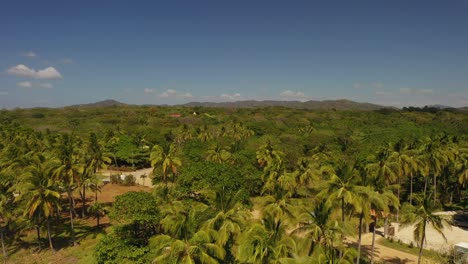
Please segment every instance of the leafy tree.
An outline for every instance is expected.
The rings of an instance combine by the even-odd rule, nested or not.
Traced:
[[[404,223],[415,223],[414,234],[414,238],[417,242],[419,247],[419,251],[418,264],[421,263],[422,255],[423,251],[422,250],[424,246],[424,242],[426,239],[426,228],[429,224],[431,226],[446,240],[445,236],[442,231],[443,227],[443,219],[439,216],[434,214],[435,210],[434,205],[431,200],[432,196],[432,192],[428,194],[423,194],[423,197],[418,197],[416,206],[406,204],[404,208]]]
[[[59,207],[59,202],[60,194],[58,190],[58,187],[52,177],[54,171],[60,164],[58,160],[39,154],[32,158],[31,165],[27,168],[27,172],[24,176],[24,185],[19,186],[21,191],[25,197],[20,197],[27,201],[25,208],[24,215],[33,220],[36,224],[37,230],[39,235],[39,229],[41,222],[45,220],[47,227],[47,231],[50,249],[54,251],[51,235],[50,226],[50,218],[55,210]]]
[[[157,166],[162,166],[162,173],[163,179],[167,187],[168,179],[168,174],[172,172],[173,180],[174,182],[178,171],[178,167],[182,166],[182,162],[179,157],[176,156],[176,149],[174,145],[170,145],[169,149],[165,151],[161,146],[155,145],[152,149],[150,156],[151,165],[154,169]]]

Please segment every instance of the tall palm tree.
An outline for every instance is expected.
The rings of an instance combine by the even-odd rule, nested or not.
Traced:
[[[453,159],[453,154],[445,148],[441,141],[440,136],[434,136],[426,139],[426,143],[422,145],[421,156],[426,164],[428,171],[433,177],[433,198],[435,203],[437,197],[437,179],[441,174],[444,166],[447,165],[450,160]]]
[[[78,151],[77,145],[78,143],[73,135],[66,134],[62,134],[59,139],[56,145],[57,151],[57,156],[61,163],[61,166],[56,170],[55,175],[56,179],[63,185],[67,193],[69,201],[69,209],[70,217],[71,233],[72,241],[73,245],[76,245],[75,235],[74,228],[74,220],[73,222],[75,212],[74,207],[73,190],[80,186],[80,179],[79,175],[83,173],[84,168],[80,162],[80,157]]]
[[[152,149],[150,156],[151,165],[154,169],[158,166],[162,166],[162,173],[163,179],[167,188],[168,178],[168,174],[172,172],[173,179],[174,183],[178,171],[178,167],[182,166],[182,162],[180,158],[175,155],[177,155],[175,145],[170,145],[169,149],[165,151],[161,146],[155,145]]]
[[[301,237],[306,237],[310,243],[307,252],[307,256],[312,256],[317,251],[322,251],[328,260],[332,260],[335,259],[335,251],[338,247],[343,251],[343,245],[341,237],[342,234],[350,235],[351,231],[344,226],[340,225],[339,221],[332,217],[333,209],[330,202],[326,200],[321,200],[311,209],[303,208],[303,212],[298,217],[298,223],[292,234]]]
[[[58,186],[52,177],[55,170],[60,165],[59,161],[51,157],[47,157],[41,154],[33,156],[31,165],[28,167],[25,176],[25,183],[21,187],[22,193],[24,193],[24,198],[27,202],[25,207],[24,216],[34,220],[38,226],[44,219],[46,223],[50,249],[54,251],[51,235],[50,226],[50,218],[59,205],[60,194],[58,190]]]
[[[156,236],[152,239],[150,243],[156,250],[158,256],[153,261],[153,263],[219,263],[224,259],[225,253],[224,249],[220,245],[216,243],[217,231],[211,230],[199,229],[201,223],[199,219],[198,214],[204,211],[207,207],[204,205],[197,203],[188,206],[179,201],[176,201],[165,207],[162,212],[165,216],[161,222],[164,233]]]
[[[218,143],[217,143],[207,150],[206,155],[206,160],[211,161],[219,163],[225,163],[230,161],[232,157],[232,155],[229,151],[228,149],[224,148]]]
[[[263,224],[255,223],[251,224],[241,236],[238,243],[239,244],[237,256],[237,260],[242,263],[260,263],[264,264],[269,263],[280,263],[286,259],[294,257],[297,251],[296,241],[286,234],[285,225],[277,222],[272,214],[266,214],[263,220]]]
[[[416,206],[408,205],[405,206],[404,223],[415,224],[414,233],[413,231],[414,239],[417,241],[419,248],[418,264],[422,263],[421,262],[424,244],[426,237],[426,229],[428,225],[432,226],[446,241],[446,238],[442,230],[444,228],[443,224],[444,220],[439,216],[434,214],[436,210],[432,201],[432,193],[426,194],[425,192],[422,197],[417,198],[418,203]]]

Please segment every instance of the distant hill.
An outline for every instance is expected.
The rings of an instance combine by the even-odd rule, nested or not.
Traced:
[[[127,105],[125,104],[115,100],[109,99],[107,100],[101,101],[93,103],[86,104],[82,104],[67,106],[67,108],[99,108],[103,107],[120,106]]]
[[[326,109],[349,110],[368,110],[368,111],[381,109],[384,108],[389,108],[384,106],[368,103],[360,103],[348,100],[343,99],[341,100],[332,100],[316,101],[312,100],[304,102],[296,101],[272,101],[274,100],[261,101],[249,100],[245,101],[227,102],[216,103],[210,102],[192,102],[181,105],[192,107],[196,106],[211,107],[239,108],[254,108],[274,106],[279,106],[291,108],[310,109]]]

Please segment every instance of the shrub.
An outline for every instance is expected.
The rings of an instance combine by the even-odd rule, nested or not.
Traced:
[[[124,179],[123,184],[126,186],[131,186],[135,185],[136,181],[136,179],[131,173],[130,175],[126,175]]]
[[[96,246],[94,253],[94,255],[98,264],[110,264],[131,263],[135,263],[140,264],[147,263],[150,261],[145,257],[149,251],[149,247],[140,247],[127,243],[125,239],[120,238],[114,234],[110,234],[101,239],[100,241]]]
[[[120,179],[120,175],[111,175],[110,178],[111,183],[114,184],[121,184],[122,182],[121,177]]]

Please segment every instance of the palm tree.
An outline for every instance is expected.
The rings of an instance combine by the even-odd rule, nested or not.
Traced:
[[[207,125],[205,125],[204,124],[203,129],[199,129],[198,139],[200,139],[200,141],[205,142],[210,140],[213,139],[213,135],[212,134],[209,130]]]
[[[100,218],[104,216],[108,211],[108,209],[103,203],[95,202],[88,208],[88,212],[94,214],[97,221],[96,226],[99,230],[100,227]]]
[[[198,203],[194,203],[189,207],[178,200],[165,207],[162,213],[166,216],[160,221],[165,234],[155,236],[150,243],[156,250],[158,256],[153,261],[153,263],[218,263],[225,258],[225,252],[221,245],[216,244],[217,232],[213,230],[200,230],[200,221],[198,215],[205,210],[208,206]]]
[[[434,136],[426,139],[426,143],[422,145],[421,156],[426,164],[429,174],[432,174],[433,178],[433,184],[434,188],[433,195],[434,203],[437,198],[437,177],[441,175],[444,166],[453,158],[453,154],[444,147],[441,143],[441,138],[438,136]],[[428,178],[426,176],[426,185]]]
[[[160,145],[155,145],[152,149],[150,156],[151,165],[155,171],[156,166],[162,165],[162,173],[163,179],[167,188],[168,179],[168,175],[170,171],[173,176],[173,182],[175,182],[175,178],[177,173],[177,169],[182,165],[182,161],[176,155],[176,149],[174,145],[170,145],[169,149],[166,152]]]
[[[333,208],[328,200],[320,200],[318,204],[311,209],[304,208],[303,213],[299,214],[297,228],[291,233],[300,237],[306,237],[310,242],[307,252],[307,256],[311,256],[318,251],[322,251],[328,260],[333,260],[335,257],[335,250],[338,246],[342,251],[343,247],[341,238],[341,234],[351,234],[351,232],[332,217]]]
[[[424,244],[424,242],[426,239],[426,226],[431,225],[446,241],[446,238],[442,231],[443,227],[443,219],[439,216],[434,214],[435,210],[434,204],[431,199],[433,193],[425,194],[425,192],[421,198],[417,199],[418,205],[414,207],[411,205],[406,205],[405,207],[404,222],[412,224],[415,223],[414,234],[413,232],[414,238],[417,242],[419,247],[419,251],[418,264],[422,263],[421,262]]]
[[[262,179],[264,183],[264,192],[269,192],[270,194],[275,191],[277,184],[277,180],[281,173],[283,169],[283,159],[284,155],[283,152],[274,149],[270,141],[268,140],[265,145],[261,146],[261,148],[256,152],[256,156],[258,164],[263,168],[263,172]]]
[[[51,235],[50,226],[50,218],[58,207],[59,209],[59,204],[60,194],[58,190],[58,186],[52,177],[55,170],[60,165],[59,160],[39,154],[33,157],[32,164],[28,167],[25,176],[25,183],[21,187],[22,192],[26,197],[26,205],[24,215],[36,222],[38,228],[42,220],[46,221],[50,249],[54,251]]]
[[[223,188],[220,190],[215,192],[214,196],[211,200],[211,207],[213,207],[216,212],[216,214],[202,226],[206,230],[213,230],[217,231],[218,235],[217,243],[224,247],[227,255],[230,255],[231,246],[235,239],[241,232],[250,214],[245,210],[240,202],[242,191],[239,191],[234,194],[228,192]]]
[[[8,199],[2,192],[0,195],[0,234],[1,242],[2,246],[3,258],[6,259],[8,258],[8,254],[5,247],[4,236],[4,230],[5,228],[8,224],[9,216],[10,214],[8,208]]]
[[[170,263],[193,264],[191,263],[214,264],[221,263],[225,255],[224,249],[214,242],[213,234],[203,230],[201,230],[194,234],[192,238],[184,240],[176,239],[168,235],[158,235],[152,239],[151,244],[156,249],[157,257],[153,259],[153,263]]]
[[[61,162],[61,166],[56,170],[55,175],[57,180],[61,182],[66,190],[68,196],[69,202],[70,223],[71,227],[71,232],[72,242],[74,246],[76,245],[74,229],[74,224],[73,220],[75,211],[74,208],[73,190],[79,185],[80,181],[79,175],[83,173],[84,168],[80,163],[80,158],[77,152],[77,143],[73,135],[66,134],[62,134],[57,143],[58,158]]]
[[[283,224],[277,222],[272,214],[266,214],[263,220],[263,224],[255,223],[249,226],[239,239],[238,245],[239,244],[237,256],[237,260],[242,263],[280,263],[286,259],[294,257],[297,251],[297,247],[295,241],[290,236],[286,235],[286,230]]]
[[[229,161],[232,157],[232,154],[227,149],[223,148],[220,144],[216,143],[214,146],[207,150],[206,155],[206,159],[209,161],[211,161],[219,163],[225,163]]]

